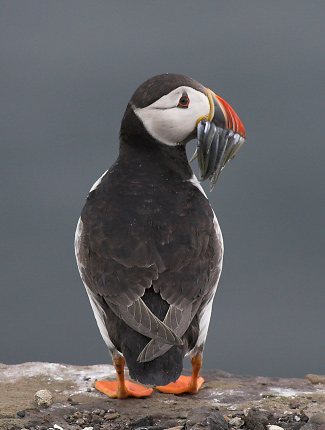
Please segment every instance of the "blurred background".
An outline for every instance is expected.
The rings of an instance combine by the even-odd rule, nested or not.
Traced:
[[[232,373],[302,378],[306,373],[325,373],[325,312],[324,273],[325,251],[324,198],[324,106],[325,34],[323,1],[189,1],[124,0],[118,1],[71,1],[1,0],[0,5],[0,38],[1,112],[0,119],[1,171],[1,247],[0,362],[11,364],[29,361],[46,361],[84,365],[110,362],[109,354],[99,332],[75,263],[73,243],[76,223],[90,187],[117,158],[119,125],[128,101],[138,85],[153,75],[169,72],[185,74],[212,89],[235,109],[247,130],[247,142],[222,173],[214,190],[209,196],[223,232],[225,244],[224,268],[215,301],[204,357],[204,369],[218,368]],[[188,154],[193,155],[195,141],[188,144]]]

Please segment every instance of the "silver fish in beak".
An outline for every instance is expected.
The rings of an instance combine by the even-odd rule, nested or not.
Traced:
[[[239,118],[229,104],[207,88],[207,96],[209,100],[210,108],[209,116],[199,118],[197,122],[197,148],[190,162],[198,157],[199,180],[203,181],[210,178],[210,190],[211,192],[216,182],[221,171],[227,162],[233,158],[246,139],[246,135],[244,127]]]

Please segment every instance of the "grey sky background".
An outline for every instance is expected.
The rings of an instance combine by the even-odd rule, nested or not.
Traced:
[[[61,1],[0,1],[1,151],[1,251],[0,362],[10,364],[28,361],[49,361],[84,365],[111,362],[98,330],[75,264],[73,245],[75,227],[90,186],[117,158],[119,125],[126,105],[133,92],[147,77],[166,72],[181,73],[192,77],[213,90],[234,108],[246,128],[247,142],[222,173],[215,189],[209,196],[223,232],[225,244],[224,268],[215,301],[204,359],[204,368],[220,368],[228,372],[272,376],[302,377],[307,373],[325,373],[325,314],[324,273],[325,251],[324,198],[324,112],[325,38],[323,1],[143,1]],[[189,155],[193,152],[196,143],[190,142]]]

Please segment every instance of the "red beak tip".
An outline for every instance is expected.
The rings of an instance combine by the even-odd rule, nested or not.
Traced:
[[[217,101],[223,112],[226,120],[226,127],[234,132],[239,134],[244,138],[246,138],[246,133],[243,125],[241,121],[238,116],[230,105],[224,100],[220,97],[215,94],[214,94],[217,100]]]

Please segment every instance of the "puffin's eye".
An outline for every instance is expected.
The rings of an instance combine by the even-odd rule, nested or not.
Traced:
[[[185,93],[183,93],[183,94],[179,100],[178,105],[176,106],[184,108],[188,108],[190,100],[189,99],[188,95]]]

